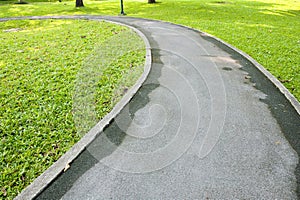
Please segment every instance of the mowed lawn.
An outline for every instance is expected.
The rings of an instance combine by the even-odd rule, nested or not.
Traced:
[[[249,54],[266,68],[285,85],[296,98],[300,101],[300,12],[300,0],[175,0],[160,0],[155,4],[147,4],[147,0],[124,0],[125,11],[128,16],[148,18],[167,21],[184,25],[207,32],[218,37]],[[0,17],[18,16],[23,15],[73,15],[80,14],[103,15],[117,15],[120,11],[120,4],[119,0],[95,1],[89,1],[85,0],[85,8],[74,8],[74,1],[52,2],[37,2],[25,5],[4,5],[0,6]]]
[[[0,50],[2,54],[0,61],[1,96],[0,131],[1,138],[0,171],[1,175],[0,186],[0,198],[11,199],[36,177],[46,169],[79,139],[72,115],[72,95],[76,75],[88,56],[95,50],[95,44],[103,43],[115,34],[124,31],[124,28],[104,23],[100,25],[96,22],[55,20],[44,21],[23,21],[0,23]],[[296,98],[300,99],[300,0],[230,0],[226,1],[212,0],[160,0],[155,4],[147,4],[147,0],[124,0],[125,11],[128,16],[163,20],[188,26],[214,35],[249,54],[265,67],[285,85]],[[12,1],[0,1],[0,17],[44,15],[76,15],[80,14],[101,15],[117,15],[120,10],[119,0],[95,1],[84,1],[85,7],[76,9],[74,1],[52,1],[42,2],[34,0],[28,0],[29,4],[19,5],[11,4]],[[119,86],[126,74],[131,74],[131,66],[136,66],[137,75],[140,73],[138,66],[143,64],[143,51],[130,53],[111,63],[112,67],[106,69],[106,74],[99,82],[105,92],[97,89],[98,99],[104,99],[96,104],[98,119],[104,116],[112,107],[119,97],[115,97],[115,88]],[[51,41],[54,36],[56,40],[52,43],[44,44],[44,41]],[[22,29],[10,32],[4,31],[15,28]],[[123,59],[127,63],[123,69]],[[27,68],[28,64],[36,68]],[[63,80],[67,81],[70,85],[66,85]],[[45,81],[44,85],[40,84]]]
[[[0,65],[0,150],[0,198],[12,199],[80,139],[82,135],[95,125],[96,121],[85,119],[85,124],[80,110],[85,104],[81,105],[86,98],[77,98],[87,93],[81,93],[87,91],[85,85],[89,88],[89,95],[93,94],[89,102],[95,106],[95,116],[99,120],[109,112],[124,93],[137,79],[143,70],[145,53],[145,49],[143,41],[137,34],[128,28],[105,22],[78,20],[18,20],[16,21],[0,22],[0,50],[1,54]],[[117,57],[106,52],[116,51],[121,48],[126,49]],[[120,40],[125,41],[126,47],[115,43]],[[83,121],[77,123],[78,119]]]

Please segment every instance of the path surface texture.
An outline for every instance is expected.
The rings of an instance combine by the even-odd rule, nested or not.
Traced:
[[[298,162],[299,153],[300,118],[297,110],[272,82],[249,60],[223,43],[203,33],[184,27],[163,22],[121,17],[103,17],[107,19],[134,27],[145,35],[150,44],[152,60],[150,72],[140,88],[130,101],[110,123],[80,154],[70,165],[69,169],[62,173],[38,195],[36,199],[209,199],[297,199],[299,175]]]

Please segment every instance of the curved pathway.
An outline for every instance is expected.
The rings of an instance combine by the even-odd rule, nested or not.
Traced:
[[[297,199],[299,175],[298,159],[300,150],[299,146],[300,128],[299,104],[287,91],[283,86],[251,58],[219,40],[208,35],[182,26],[156,21],[123,17],[76,16],[64,18],[85,18],[97,20],[107,20],[125,24],[138,30],[146,39],[151,48],[151,70],[143,75],[145,79],[136,87],[137,93],[128,97],[129,103],[115,113],[107,126],[97,126],[92,130],[94,137],[86,141],[79,151],[72,150],[53,167],[47,171],[17,197],[17,199],[26,199],[34,197],[40,199],[192,199]],[[67,164],[71,165],[64,173],[62,166]]]

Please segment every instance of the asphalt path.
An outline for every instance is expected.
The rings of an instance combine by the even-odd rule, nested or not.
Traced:
[[[124,17],[80,17],[98,20],[104,19],[128,25],[140,31],[149,42],[151,54],[151,68],[141,86],[130,100],[103,130],[99,130],[99,133],[70,164],[70,168],[56,176],[36,197],[36,199],[206,199],[297,199],[299,183],[299,169],[298,162],[300,131],[299,103],[289,96],[276,79],[261,69],[259,65],[246,55],[223,42],[204,33],[185,27],[164,22]],[[26,198],[26,191],[17,198]]]

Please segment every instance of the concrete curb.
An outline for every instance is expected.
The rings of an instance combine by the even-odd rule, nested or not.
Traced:
[[[53,16],[31,17],[26,17],[4,18],[0,19],[0,21],[28,19],[77,19],[100,20],[106,21],[118,24],[129,27],[136,31],[143,39],[146,45],[147,54],[146,57],[146,61],[143,75],[140,78],[137,82],[126,94],[119,103],[115,106],[111,112],[107,115],[94,127],[77,143],[55,163],[41,175],[30,185],[21,192],[15,199],[30,199],[34,198],[48,186],[57,177],[61,174],[66,166],[70,163],[85,149],[87,145],[91,143],[104,128],[109,125],[111,121],[122,109],[126,105],[141,86],[146,79],[150,71],[151,67],[151,48],[148,40],[144,34],[137,29],[129,25],[118,22],[113,21],[113,18],[101,16],[82,16]],[[261,65],[251,57],[249,55],[216,37],[206,33],[181,25],[177,25],[199,33],[203,36],[206,36],[213,39],[218,42],[226,46],[239,54],[255,66],[266,78],[270,80],[275,87],[280,91],[291,104],[300,116],[300,105],[296,98],[286,89],[284,85],[269,72]],[[148,21],[154,21],[153,19]]]
[[[247,60],[257,68],[266,78],[270,80],[275,87],[279,89],[279,90],[291,104],[299,115],[300,115],[300,104],[298,101],[281,82],[253,58],[251,56],[237,48],[222,40],[210,34],[203,32],[199,30],[194,29],[187,26],[181,25],[177,25],[199,33],[203,36],[205,36],[209,37],[226,46],[239,54]],[[173,24],[174,23],[166,22],[165,23]]]
[[[192,30],[201,34],[204,36],[207,36],[217,41],[243,56],[246,59],[250,62],[267,78],[272,82],[272,84],[276,86],[279,90],[287,99],[295,109],[300,116],[300,104],[298,101],[288,90],[279,80],[268,71],[265,68],[249,55],[233,46],[226,42],[214,36],[204,32],[192,28],[187,26],[181,25],[176,24],[177,26],[186,28],[190,30]],[[108,19],[105,19],[105,16],[95,16],[79,15],[77,16],[45,16],[37,17],[39,16],[31,17],[22,17],[4,18],[0,18],[0,22],[3,21],[11,20],[26,19],[89,19],[89,17],[92,17],[92,19],[100,19],[108,21],[112,21]],[[171,24],[175,25],[172,23],[159,20],[148,20],[151,21],[159,21],[165,23]],[[128,18],[134,19],[133,17],[125,17]],[[116,22],[113,23],[120,24],[122,23]],[[129,26],[125,24],[124,24],[122,25]]]
[[[298,101],[289,91],[279,80],[268,71],[260,64],[249,55],[244,52],[225,42],[209,34],[201,32],[202,34],[206,34],[206,36],[208,36],[214,39],[228,47],[233,50],[237,52],[241,55],[251,63],[268,79],[272,82],[272,84],[276,86],[279,90],[286,98],[291,104],[300,116],[300,104]]]
[[[84,19],[101,21],[105,21],[128,27],[135,31],[143,40],[145,44],[146,48],[146,58],[144,67],[144,71],[138,80],[127,92],[123,97],[115,106],[112,111],[108,114],[99,122],[86,134],[68,151],[53,164],[44,172],[38,177],[27,187],[14,199],[18,200],[25,200],[34,199],[38,195],[54,180],[60,175],[69,164],[73,162],[76,158],[97,136],[105,127],[109,125],[112,119],[116,117],[125,106],[126,106],[142,85],[148,76],[151,69],[151,65],[152,59],[151,50],[149,41],[143,33],[137,29],[133,27],[119,22],[115,22],[111,20],[100,17],[78,16],[61,16],[63,17],[55,16],[46,16],[44,17],[21,17],[0,19],[0,21],[16,20],[25,19],[37,20],[46,19]]]
[[[222,40],[212,35],[196,29],[187,26],[164,21],[160,20],[155,20],[147,19],[150,21],[157,21],[168,24],[174,25],[188,29],[199,33],[203,36],[205,36],[209,37],[226,46],[239,54],[247,60],[257,68],[266,78],[270,80],[275,87],[279,89],[279,90],[286,98],[291,104],[299,115],[300,115],[300,103],[278,79],[274,76],[260,64],[254,59],[251,56],[237,48]],[[126,17],[128,18],[135,19],[134,17]]]

